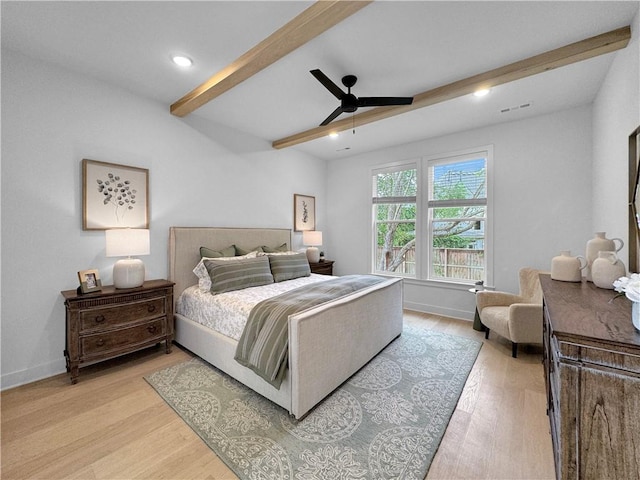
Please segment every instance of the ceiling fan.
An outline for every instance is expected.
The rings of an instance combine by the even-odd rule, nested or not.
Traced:
[[[347,89],[346,93],[323,73],[318,69],[314,69],[309,72],[332,93],[337,98],[341,101],[340,106],[335,109],[319,126],[327,125],[342,113],[350,113],[354,112],[360,107],[392,106],[399,105],[410,105],[414,97],[357,97],[351,93],[351,89],[357,81],[356,75],[347,75],[342,78],[342,83]]]

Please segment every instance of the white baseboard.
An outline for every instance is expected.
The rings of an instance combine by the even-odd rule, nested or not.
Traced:
[[[451,308],[444,308],[439,306],[414,302],[406,302],[405,300],[403,307],[407,309],[424,313],[430,313],[444,316],[469,321],[473,321],[475,313],[475,311],[469,311]]]
[[[4,391],[7,389],[23,385],[66,372],[66,363],[64,359],[62,359],[15,372],[3,374],[0,378],[0,390]]]

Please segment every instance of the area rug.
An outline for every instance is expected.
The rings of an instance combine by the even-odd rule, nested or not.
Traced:
[[[154,373],[145,378],[161,396],[225,463],[241,479],[305,480],[396,479],[424,479],[482,344],[475,340],[405,325],[403,334],[298,422],[283,409],[262,397],[200,359],[195,359]]]

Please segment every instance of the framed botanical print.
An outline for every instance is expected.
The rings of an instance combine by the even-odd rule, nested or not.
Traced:
[[[147,169],[83,159],[82,163],[83,181],[83,230],[104,230],[114,228],[149,228],[149,173]]]
[[[294,231],[315,230],[315,197],[306,195],[294,194]]]

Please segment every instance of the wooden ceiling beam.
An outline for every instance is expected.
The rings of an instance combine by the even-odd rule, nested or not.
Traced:
[[[279,149],[292,146],[326,136],[330,133],[343,131],[414,110],[446,101],[472,93],[481,88],[490,88],[557,68],[618,50],[626,47],[631,37],[631,28],[627,26],[577,42],[504,66],[414,95],[414,99],[411,105],[392,107],[378,107],[342,120],[301,132],[272,142],[273,148]]]
[[[205,82],[172,104],[170,108],[171,114],[182,117],[188,114],[272,64],[317,36],[363,8],[372,1],[321,0],[316,2],[292,20],[255,46],[222,70],[211,77]]]

